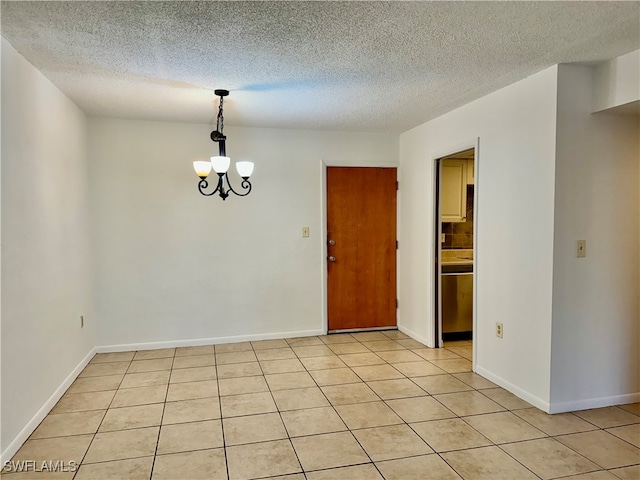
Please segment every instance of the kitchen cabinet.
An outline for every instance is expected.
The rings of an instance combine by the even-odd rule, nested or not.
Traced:
[[[440,200],[441,222],[462,222],[466,221],[467,186],[468,176],[468,160],[454,160],[448,159],[441,162],[441,189]]]
[[[467,160],[467,167],[466,184],[469,185],[473,185],[474,183],[475,172],[474,171],[474,161],[474,159]]]

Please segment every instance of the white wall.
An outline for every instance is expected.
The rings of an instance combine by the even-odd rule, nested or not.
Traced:
[[[28,424],[47,412],[41,410],[78,366],[93,349],[95,320],[92,306],[88,232],[86,146],[86,119],[83,113],[3,39],[2,44],[2,254],[2,353],[1,447],[3,459],[25,439],[20,432],[30,433]],[[84,329],[80,329],[80,317],[83,313],[88,320]]]
[[[627,395],[640,392],[640,308],[638,294],[640,286],[640,261],[638,248],[640,241],[639,178],[640,174],[639,127],[638,117],[629,115],[591,114],[590,97],[598,85],[591,68],[561,64],[559,69],[555,206],[551,398],[553,411],[587,408],[634,400]],[[582,259],[576,258],[576,243],[578,239],[587,239],[587,257]]]
[[[401,190],[400,222],[401,254],[399,267],[401,328],[433,345],[433,306],[434,194],[433,163],[435,158],[471,145],[479,137],[476,177],[477,203],[476,210],[476,325],[475,333],[477,352],[476,370],[542,408],[547,408],[549,402],[554,201],[555,125],[557,67],[552,67],[402,134],[400,138]],[[495,337],[495,321],[504,323],[504,339]]]
[[[323,332],[323,270],[325,266],[321,193],[323,164],[396,165],[399,137],[386,135],[226,127],[227,151],[233,160],[250,159],[256,163],[252,192],[247,198],[230,197],[224,202],[218,197],[204,197],[196,190],[197,180],[190,161],[217,154],[217,146],[209,140],[210,126],[140,121],[91,119],[89,130],[91,166],[92,230],[95,264],[96,306],[100,321],[98,345],[106,346],[170,342],[196,343],[307,334]],[[311,238],[301,238],[302,226],[310,226]],[[239,182],[234,170],[232,181]]]
[[[2,273],[2,246],[1,248],[2,241],[1,237],[2,233],[2,167],[1,169],[2,161],[2,117],[0,114],[0,460],[3,460],[2,451],[3,453],[2,440],[2,383],[1,379],[2,365]],[[0,94],[0,112],[2,112],[2,95]],[[2,56],[1,39],[0,40],[0,64]],[[0,75],[0,93],[2,88],[2,75]]]
[[[640,100],[640,49],[599,64],[595,70],[594,87],[590,98],[582,99],[587,102],[593,101],[592,111],[596,112],[616,107]]]

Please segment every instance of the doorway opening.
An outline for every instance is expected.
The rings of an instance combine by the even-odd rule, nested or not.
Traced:
[[[469,148],[436,160],[435,219],[434,231],[436,232],[434,272],[435,298],[435,337],[437,346],[442,347],[445,342],[458,341],[471,345],[474,335],[473,328],[475,264],[474,245],[475,189],[475,148]]]

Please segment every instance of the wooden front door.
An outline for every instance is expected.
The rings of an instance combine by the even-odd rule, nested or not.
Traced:
[[[396,326],[396,168],[327,167],[328,315],[329,331]]]

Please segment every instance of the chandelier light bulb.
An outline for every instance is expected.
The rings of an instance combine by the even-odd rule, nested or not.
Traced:
[[[250,177],[253,171],[254,167],[254,163],[249,161],[238,161],[240,162],[236,162],[236,169],[241,178],[246,178]]]
[[[214,170],[219,174],[223,174],[227,172],[229,168],[231,159],[225,156],[214,156],[210,158],[211,164]]]
[[[205,179],[209,174],[212,168],[212,165],[210,161],[194,161],[193,163],[194,169],[196,173],[201,179]]]

